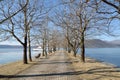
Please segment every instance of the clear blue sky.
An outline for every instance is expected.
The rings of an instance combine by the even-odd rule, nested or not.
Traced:
[[[13,41],[6,41],[0,42],[0,45],[22,45],[20,43],[15,40]]]

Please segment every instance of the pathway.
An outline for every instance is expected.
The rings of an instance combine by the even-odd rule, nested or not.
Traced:
[[[60,52],[56,53],[57,54],[51,56],[47,59],[42,59],[42,60],[40,59],[38,63],[28,69],[27,69],[24,71],[20,73],[15,76],[10,76],[9,79],[12,80],[80,80],[77,74],[75,74],[74,70],[71,64],[71,62],[68,57],[67,54],[66,54],[62,52]]]

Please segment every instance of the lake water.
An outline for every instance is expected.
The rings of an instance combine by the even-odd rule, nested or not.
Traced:
[[[21,48],[0,48],[0,64],[4,64],[12,62],[18,61],[23,59],[23,49]],[[32,49],[32,57],[33,57],[39,53],[38,51],[33,51]]]
[[[97,60],[102,61],[109,63],[111,63],[117,66],[118,67],[120,67],[120,48],[87,48],[86,51],[86,56],[97,59]]]
[[[120,48],[87,48],[86,51],[86,56],[96,59],[100,61],[105,61],[103,62],[111,63],[119,67],[120,67]],[[0,64],[4,64],[17,61],[22,60],[23,56],[23,52],[22,48],[0,48]],[[33,57],[39,53],[40,52],[33,51],[32,49],[32,57]]]

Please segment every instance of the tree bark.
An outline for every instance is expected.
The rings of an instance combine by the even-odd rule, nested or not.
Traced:
[[[76,57],[76,51],[72,51],[74,52],[73,56]]]
[[[56,50],[56,46],[54,46],[53,49],[54,53]]]
[[[50,49],[49,42],[48,40],[48,53],[50,53]]]
[[[28,52],[29,50],[29,61],[32,62],[31,50],[31,46],[30,35],[30,29],[28,32],[28,39],[29,43],[28,48],[29,46],[28,50],[29,48]]]
[[[81,37],[81,46],[80,44],[81,52],[81,61],[84,62],[85,62],[85,52],[84,39],[84,34],[82,34]]]
[[[45,56],[44,52],[45,54],[45,50],[44,39],[43,40],[43,44],[42,49],[43,47],[42,56]]]
[[[71,49],[69,43],[68,46],[68,53],[71,53]]]
[[[24,46],[24,50],[23,59],[23,63],[25,64],[29,63],[27,61],[27,34],[24,39],[25,41],[24,45],[22,46]]]
[[[28,32],[28,28],[27,15],[27,6],[23,9],[24,15],[24,25],[25,29],[24,42],[24,55],[23,56],[24,60],[23,58],[24,62],[23,60],[24,64],[25,64],[29,63],[27,61],[27,38],[28,34],[27,36]]]
[[[45,56],[47,59],[47,51],[45,47]]]

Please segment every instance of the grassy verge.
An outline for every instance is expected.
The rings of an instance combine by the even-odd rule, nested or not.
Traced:
[[[120,68],[116,68],[113,66],[100,62],[90,58],[87,58],[85,63],[80,62],[80,58],[78,55],[76,58],[74,57],[70,54],[68,54],[72,62],[72,66],[73,66],[76,72],[78,72],[80,79],[87,80],[120,80]]]
[[[33,59],[36,60],[32,62],[28,62],[28,64],[23,64],[23,62],[22,61],[18,61],[16,62],[10,63],[3,65],[0,66],[0,75],[14,75],[19,73],[32,66],[36,63],[37,63],[37,61],[41,58],[45,58],[45,56],[42,57],[41,55],[41,57],[37,59]],[[47,56],[51,56],[55,54],[56,53],[52,53]]]
[[[4,65],[1,65],[0,68],[0,75],[14,75],[30,67],[36,63],[34,62],[29,62],[29,64],[23,64],[23,62],[22,61],[18,61],[18,62],[9,63]]]

